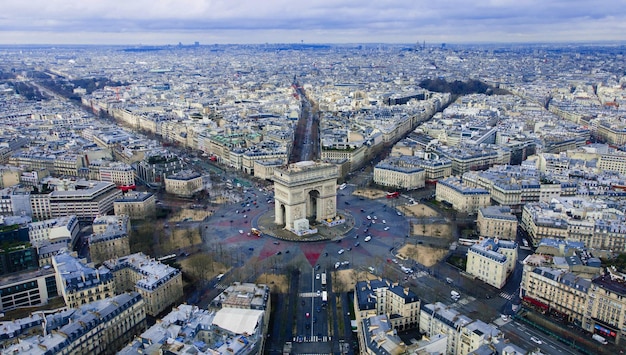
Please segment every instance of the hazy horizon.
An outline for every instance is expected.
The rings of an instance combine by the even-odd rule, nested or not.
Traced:
[[[575,43],[626,41],[626,0],[607,0],[599,3],[579,0],[553,0],[549,1],[529,0],[493,0],[470,5],[461,0],[423,1],[320,0],[310,3],[282,0],[257,1],[245,0],[220,1],[182,0],[87,1],[37,0],[27,1],[5,0],[0,15],[0,45],[160,45],[191,44],[197,41],[203,44],[327,43],[342,44],[386,43],[390,44],[433,43],[466,44],[497,43]]]

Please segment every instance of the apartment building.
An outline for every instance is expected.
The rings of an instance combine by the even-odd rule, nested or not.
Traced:
[[[407,346],[397,334],[391,326],[388,316],[384,315],[374,315],[363,319],[361,324],[356,328],[361,329],[362,333],[359,333],[359,338],[363,338],[359,348],[362,354],[378,355],[379,354],[404,354],[407,350]]]
[[[542,238],[553,238],[566,239],[568,235],[568,230],[567,221],[559,215],[550,213],[550,214],[543,213],[545,207],[546,210],[550,207],[545,204],[534,203],[536,204],[528,204],[523,207],[521,221],[520,225],[528,234],[531,239],[532,243],[536,246]]]
[[[129,290],[133,290],[139,293],[146,303],[146,314],[153,316],[157,316],[167,308],[176,302],[183,296],[182,275],[180,270],[159,262],[142,253],[136,253],[115,259],[109,260],[103,262],[103,267],[110,271],[115,281],[115,289],[116,293],[121,293]]]
[[[97,180],[108,182],[112,182],[118,186],[135,186],[135,173],[133,168],[128,164],[120,162],[107,162],[109,163],[98,166],[91,165],[89,166],[90,170],[96,168],[98,175]]]
[[[626,154],[618,151],[615,151],[609,154],[601,154],[598,160],[597,165],[598,169],[605,171],[614,171],[626,176]]]
[[[287,160],[285,158],[284,160],[278,159],[280,160],[254,161],[253,167],[254,171],[254,176],[260,179],[267,180],[272,180],[274,173],[274,168],[284,166]]]
[[[62,296],[67,307],[74,308],[96,301],[111,297],[115,294],[115,281],[112,274],[109,269],[102,267],[97,269],[89,266],[83,261],[79,260],[75,253],[62,252],[52,257],[52,265],[56,273],[56,277],[57,289]]]
[[[255,168],[257,162],[264,161],[275,161],[279,160],[284,161],[288,160],[288,152],[285,146],[281,146],[277,144],[271,144],[264,142],[246,150],[242,156],[242,165],[241,169],[246,173],[257,177],[257,174]]]
[[[521,287],[522,298],[525,305],[541,313],[549,312],[555,317],[582,327],[587,309],[588,291],[591,286],[591,279],[577,276],[578,275],[569,271],[554,267],[554,265],[546,266],[538,266],[537,260],[539,257],[528,256],[524,261],[524,266]]]
[[[527,232],[535,247],[542,238],[555,238],[582,242],[589,248],[618,251],[622,252],[626,251],[626,220],[620,211],[614,208],[609,208],[603,200],[590,197],[579,196],[579,197],[553,199],[550,203],[534,203],[525,205],[522,211],[521,227]]]
[[[204,188],[202,176],[198,173],[189,170],[186,170],[171,174],[166,175],[164,182],[165,182],[165,192],[181,197],[191,197],[195,194],[203,190]]]
[[[376,279],[378,280],[358,281],[356,285],[354,294],[355,314],[357,325],[357,331],[361,348],[366,350],[367,346],[368,329],[363,328],[366,320],[372,317],[386,315],[390,329],[400,330],[412,329],[418,327],[420,301],[416,294],[407,288],[401,286],[385,279]]]
[[[484,237],[493,238],[498,238],[502,240],[515,240],[517,235],[518,221],[516,216],[512,214],[511,208],[507,206],[488,206],[479,209],[476,223],[479,235]]]
[[[200,309],[196,306],[182,304],[175,307],[165,316],[118,352],[118,355],[136,355],[156,352],[175,355],[209,353],[250,355],[263,353],[263,348],[265,329],[256,326],[258,318],[237,318],[243,321],[252,321],[248,324],[242,324],[246,329],[240,328],[235,331],[220,326],[218,316],[221,311]],[[233,320],[233,324],[238,321]]]
[[[30,241],[33,245],[38,246],[45,244],[45,242],[56,243],[62,243],[72,248],[76,245],[78,234],[80,229],[78,219],[76,216],[72,215],[71,216],[67,216],[55,218],[37,222],[32,222],[28,224],[29,232],[29,237]]]
[[[11,336],[21,335],[18,342],[6,348],[2,353],[11,354],[45,355],[50,354],[77,354],[81,355],[94,354],[114,354],[145,329],[146,325],[144,302],[137,292],[123,294],[85,305],[67,311],[59,312],[45,316],[45,320],[38,314],[28,321],[20,332],[13,332]],[[22,336],[24,331],[35,334],[27,336]],[[41,327],[45,328],[45,332],[39,331]]]
[[[156,210],[156,199],[155,195],[149,192],[127,192],[114,201],[114,214],[117,216],[125,215],[133,219],[146,219],[155,216]]]
[[[425,304],[421,305],[419,319],[419,326],[420,332],[428,337],[439,335],[445,336],[447,340],[446,349],[446,354],[451,355],[463,355],[468,354],[482,346],[498,342],[502,335],[498,328],[493,325],[485,323],[479,320],[474,320],[462,314],[455,309],[448,306],[440,302],[432,304]]]
[[[460,178],[454,177],[451,177],[437,181],[435,196],[437,201],[449,203],[454,209],[460,212],[471,213],[469,214],[477,213],[479,209],[490,205],[490,196],[488,191],[484,189],[471,187],[464,184]]]
[[[599,120],[596,124],[596,129],[595,134],[601,139],[606,142],[617,146],[621,146],[626,144],[626,126],[620,121]]]
[[[451,160],[452,175],[461,175],[470,171],[485,170],[495,165],[505,165],[510,163],[510,150],[506,147],[489,144],[483,144],[477,145],[463,143],[453,147],[445,146],[436,146],[436,152],[441,155]]]
[[[368,148],[365,146],[360,146],[355,148],[334,149],[329,147],[322,147],[321,154],[321,160],[347,160],[350,166],[350,170],[353,170],[363,165],[367,156],[368,152]]]
[[[592,280],[591,288],[589,294],[587,311],[591,310],[591,316],[587,313],[585,328],[591,332],[602,336],[618,345],[624,345],[626,334],[626,274],[620,273],[613,267],[609,267],[606,274]]]
[[[407,159],[397,158],[399,159],[388,159],[377,164],[374,168],[374,181],[376,184],[397,189],[402,189],[411,190],[425,187],[425,170],[420,166],[418,162]]]
[[[0,169],[0,189],[13,186],[18,184],[21,182],[21,178],[23,170],[19,168],[11,166],[2,166]],[[1,154],[2,148],[0,148],[0,162],[1,160]]]
[[[467,254],[466,272],[484,282],[500,289],[505,285],[507,277],[513,270],[517,261],[517,244],[511,241],[501,240],[497,238],[481,238],[479,242],[470,247]]]
[[[101,216],[95,219],[93,225],[93,234],[88,239],[90,253],[91,259],[94,264],[98,265],[109,259],[114,259],[131,254],[130,253],[129,239],[128,232],[130,229],[130,220],[128,216],[124,215],[120,216]]]
[[[218,307],[227,308],[249,309],[264,310],[270,310],[271,305],[270,301],[270,291],[268,285],[235,282],[230,285],[212,301],[212,304]],[[269,318],[269,313],[266,314]]]

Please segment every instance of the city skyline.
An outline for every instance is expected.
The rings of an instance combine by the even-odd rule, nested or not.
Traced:
[[[626,2],[622,0],[597,2],[579,1],[515,1],[501,0],[469,5],[457,0],[426,2],[327,0],[312,3],[278,0],[258,2],[246,0],[230,1],[159,1],[155,3],[143,0],[128,2],[116,1],[33,1],[27,2],[11,0],[3,3],[3,13],[0,17],[0,44],[95,44],[158,45],[199,42],[203,44],[250,43],[423,43],[497,43],[626,41]]]

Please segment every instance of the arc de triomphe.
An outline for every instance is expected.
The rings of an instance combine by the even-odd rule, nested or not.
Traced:
[[[311,161],[302,161],[283,167],[274,169],[275,223],[279,225],[284,225],[286,230],[294,230],[294,222],[303,219],[312,219],[318,222],[336,216],[336,198],[338,171],[337,165]]]

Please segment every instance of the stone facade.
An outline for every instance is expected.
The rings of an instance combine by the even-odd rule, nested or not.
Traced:
[[[320,222],[325,219],[334,218],[336,214],[336,197],[338,172],[336,166],[332,164],[305,161],[292,164],[285,168],[276,168],[274,172],[275,207],[275,224],[284,225],[286,229],[293,230],[294,226],[294,221],[306,218]]]

